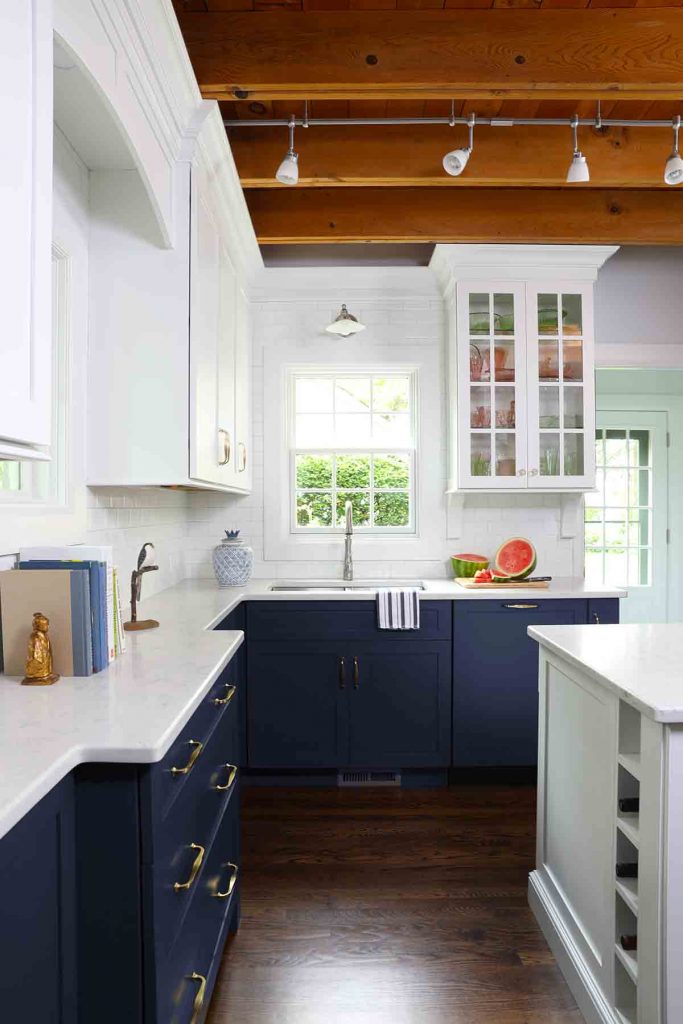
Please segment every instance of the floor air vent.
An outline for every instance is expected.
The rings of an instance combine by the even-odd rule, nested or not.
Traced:
[[[337,787],[401,786],[401,773],[398,771],[355,771],[346,770],[337,772]]]

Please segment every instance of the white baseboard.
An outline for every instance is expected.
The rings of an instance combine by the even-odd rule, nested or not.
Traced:
[[[556,910],[541,877],[535,870],[529,875],[528,898],[529,904],[557,961],[563,975],[587,1024],[622,1024],[622,1020],[607,1000],[581,956],[580,952]]]

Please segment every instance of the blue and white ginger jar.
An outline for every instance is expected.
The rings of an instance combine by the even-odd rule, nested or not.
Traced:
[[[226,537],[213,549],[213,569],[220,588],[243,585],[250,579],[253,568],[253,549],[247,545],[239,537],[239,530],[235,531],[226,531]]]

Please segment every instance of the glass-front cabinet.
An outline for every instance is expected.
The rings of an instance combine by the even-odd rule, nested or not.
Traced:
[[[596,482],[593,443],[595,418],[592,290],[594,277],[584,273],[578,280],[543,274],[539,282],[472,277],[455,285],[454,373],[451,378],[452,464],[450,490],[591,490]]]

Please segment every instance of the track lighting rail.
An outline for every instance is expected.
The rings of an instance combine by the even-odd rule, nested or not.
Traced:
[[[243,128],[248,127],[289,127],[292,121],[296,127],[335,126],[340,127],[347,126],[354,127],[391,125],[418,126],[422,125],[467,126],[471,123],[471,117],[443,117],[332,118],[223,119],[225,127]],[[489,126],[498,128],[520,126],[560,126],[571,127],[575,124],[579,127],[605,128],[610,127],[655,128],[672,128],[672,119],[646,120],[599,118],[512,118],[480,117],[475,115],[475,126]]]

